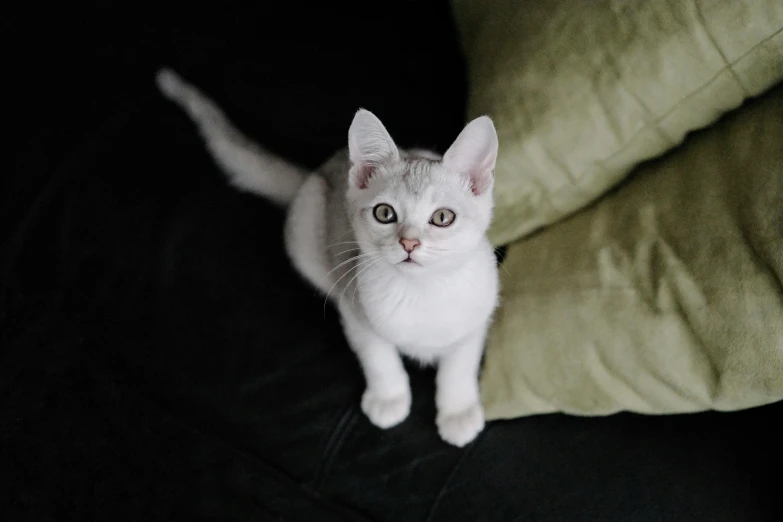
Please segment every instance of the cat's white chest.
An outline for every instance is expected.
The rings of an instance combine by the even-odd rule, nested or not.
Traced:
[[[447,274],[434,274],[430,277],[407,280],[394,280],[378,277],[374,284],[363,288],[362,302],[366,316],[375,331],[384,338],[396,345],[401,352],[424,361],[435,359],[447,349],[478,329],[485,327],[497,303],[497,274],[494,266],[481,266]]]

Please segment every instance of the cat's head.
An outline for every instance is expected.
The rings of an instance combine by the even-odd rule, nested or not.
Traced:
[[[437,156],[409,154],[399,150],[379,119],[369,111],[361,110],[355,115],[349,131],[349,153],[351,162],[347,200],[353,228],[360,248],[365,254],[380,254],[380,258],[402,270],[415,272],[430,267],[458,262],[479,246],[491,221],[493,202],[492,196],[493,176],[498,146],[496,131],[490,118],[483,116],[468,123],[441,160]]]

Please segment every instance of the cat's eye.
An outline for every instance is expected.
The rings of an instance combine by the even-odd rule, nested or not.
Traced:
[[[373,210],[373,214],[376,220],[382,224],[386,224],[396,222],[397,218],[396,214],[394,210],[390,205],[381,203],[375,206]]]
[[[440,227],[446,227],[452,224],[456,216],[454,212],[448,209],[440,209],[434,212],[431,218],[430,222],[434,225]]]

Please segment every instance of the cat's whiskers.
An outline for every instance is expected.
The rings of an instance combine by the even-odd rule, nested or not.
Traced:
[[[327,246],[327,249],[335,246],[342,245],[346,245],[350,244],[355,245],[371,245],[373,244],[368,242],[352,241],[341,241],[343,242],[339,242],[331,244]]]
[[[319,280],[318,284],[322,283],[330,274],[339,268],[348,263],[355,260],[375,254],[372,252],[369,253],[359,254],[348,259],[342,262],[333,268]]]
[[[335,254],[333,255],[337,256],[350,252],[360,251],[362,249],[358,248],[351,248]]]
[[[335,282],[329,290],[326,295],[324,301],[324,316],[325,318],[326,305],[328,301],[329,296],[331,292],[340,281],[349,274],[356,269],[366,263],[374,260],[375,258],[365,259],[351,267],[339,278]],[[366,255],[371,255],[375,253],[365,254]]]
[[[383,260],[382,255],[378,258],[370,261],[373,261],[359,271],[357,273],[348,283],[343,290],[343,293],[340,298],[339,303],[341,303],[342,299],[347,291],[350,287],[354,280],[358,279],[353,291],[351,303],[353,307],[355,303],[355,299],[357,290],[361,281],[360,277],[362,273],[371,268],[379,263]]]

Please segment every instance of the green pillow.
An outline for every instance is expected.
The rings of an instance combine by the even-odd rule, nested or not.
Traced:
[[[742,409],[783,399],[783,89],[782,85],[705,130],[688,138],[682,147],[637,169],[629,179],[586,210],[510,246],[502,272],[502,302],[489,336],[481,384],[487,418],[495,419],[558,411],[582,415],[607,414],[623,410],[653,414]]]
[[[659,155],[679,144],[688,132],[708,125],[747,98],[762,93],[783,77],[783,0],[618,1],[614,0],[452,0],[469,70],[469,117],[491,114],[499,132],[500,150],[496,171],[496,213],[490,236],[495,244],[503,244],[556,221],[585,206],[624,177],[639,162]]]

